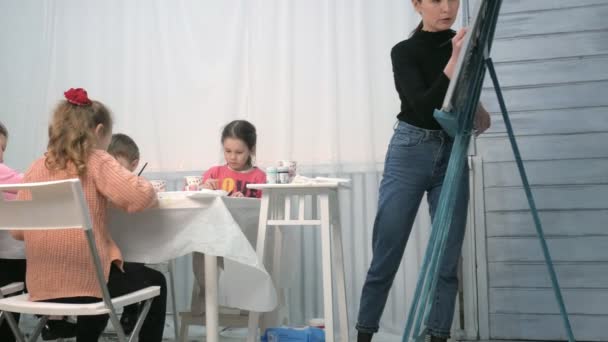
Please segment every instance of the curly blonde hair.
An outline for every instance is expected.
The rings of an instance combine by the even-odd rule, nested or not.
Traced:
[[[101,102],[94,101],[89,105],[76,105],[64,100],[59,103],[55,110],[49,128],[49,140],[47,148],[45,164],[48,169],[53,170],[62,170],[68,168],[70,163],[74,166],[79,176],[83,175],[86,171],[86,165],[90,154],[96,146],[97,140],[94,131],[99,124],[103,124],[104,130],[103,135],[111,132],[112,124],[112,120],[110,112]]]

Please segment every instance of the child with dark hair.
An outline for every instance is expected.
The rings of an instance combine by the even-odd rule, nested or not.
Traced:
[[[110,143],[108,147],[107,152],[115,158],[118,162],[118,163],[131,172],[134,172],[139,163],[140,155],[139,148],[133,139],[127,135],[122,133],[117,133],[112,135]],[[140,304],[137,303],[124,307],[120,320],[122,326],[125,334],[129,335],[134,329],[141,308]],[[132,268],[140,268],[146,266],[142,263],[137,263],[131,262]]]
[[[120,133],[112,134],[112,138],[107,150],[109,154],[113,156],[121,165],[127,169],[132,172],[136,169],[139,163],[140,155],[139,149],[137,145],[133,139],[127,135]]]
[[[247,188],[247,184],[253,184],[266,183],[266,174],[254,165],[254,161],[257,138],[257,134],[254,125],[247,121],[243,120],[235,120],[226,125],[222,131],[221,140],[223,147],[226,164],[224,165],[212,167],[203,174],[203,187],[207,189],[218,190],[224,190],[228,192],[230,196],[237,197],[248,197],[261,198],[261,192],[256,190]]]
[[[262,192],[247,188],[247,184],[255,184],[266,183],[266,174],[256,166],[254,161],[257,139],[256,127],[246,120],[236,120],[227,124],[222,131],[221,140],[226,164],[211,168],[203,174],[203,187],[212,190],[224,190],[232,197],[242,197],[261,198]],[[196,315],[203,314],[205,307],[205,297],[204,286],[205,282],[204,271],[204,255],[199,253],[193,253],[193,266],[196,282],[193,287],[191,306],[191,312]],[[218,266],[223,268],[223,258],[218,258]]]
[[[0,287],[15,282],[24,282],[26,265],[25,256],[23,249],[23,245],[18,243],[5,231],[0,232],[0,270]],[[0,184],[8,184],[21,183],[23,176],[22,174],[5,165],[3,157],[8,143],[8,129],[0,122]],[[5,319],[0,324],[0,340],[10,342],[16,340]],[[16,198],[16,192],[6,192],[0,194],[6,200],[11,200]],[[22,255],[22,257],[15,259],[16,254]],[[17,320],[19,320],[19,315],[14,315]]]

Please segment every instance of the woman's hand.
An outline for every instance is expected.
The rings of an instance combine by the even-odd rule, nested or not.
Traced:
[[[458,32],[452,39],[452,54],[447,64],[444,69],[445,74],[451,81],[462,46],[464,43],[464,39],[468,28],[461,28]]]
[[[241,192],[234,192],[229,196],[232,197],[244,197],[244,194]]]
[[[217,179],[207,179],[204,183],[202,187],[205,189],[213,190],[217,190],[219,185],[219,184]]]
[[[474,120],[474,129],[477,136],[485,132],[491,125],[491,119],[490,115],[480,102],[477,109]]]

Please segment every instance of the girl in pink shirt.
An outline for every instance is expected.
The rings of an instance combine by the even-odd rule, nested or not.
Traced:
[[[25,275],[26,263],[24,258],[23,245],[14,240],[7,231],[1,231],[0,236],[0,287],[15,282],[25,282]],[[7,146],[8,132],[4,125],[0,122],[0,184],[7,184],[22,183],[23,175],[5,165],[4,163],[3,156]],[[15,337],[4,319],[0,324],[0,341],[5,341],[10,342],[15,341]],[[0,194],[7,200],[12,200],[16,198],[16,192],[5,192]],[[21,258],[15,258],[15,254],[22,254]],[[14,315],[17,320],[19,320],[19,315]]]
[[[255,127],[250,122],[243,120],[234,120],[224,127],[221,138],[226,165],[212,167],[203,174],[203,187],[209,189],[216,190],[220,189],[228,192],[229,196],[238,197],[248,197],[261,198],[261,191],[246,188],[248,184],[253,184],[266,183],[266,174],[261,170],[253,165],[253,158],[255,155],[257,136]]]
[[[230,196],[260,198],[262,194],[261,191],[246,188],[248,184],[266,183],[266,174],[253,164],[257,139],[256,129],[250,122],[243,120],[235,120],[226,125],[222,131],[221,140],[223,147],[226,164],[221,166],[215,166],[206,171],[203,175],[203,187],[212,190],[226,190]],[[205,306],[205,297],[204,286],[205,282],[204,271],[204,255],[199,253],[193,253],[193,266],[196,282],[193,287],[191,306],[191,312],[196,315],[203,314]],[[219,266],[223,268],[223,260],[221,257],[218,261]]]
[[[4,164],[3,156],[7,146],[8,140],[8,132],[5,126],[0,122],[0,184],[7,184],[22,183],[23,175],[12,169]],[[8,200],[14,199],[16,196],[16,192],[4,192],[4,198]]]

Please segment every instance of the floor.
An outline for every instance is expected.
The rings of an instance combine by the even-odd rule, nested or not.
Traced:
[[[220,342],[240,342],[246,340],[246,328],[229,328],[223,330],[221,333]],[[189,333],[189,342],[196,342],[205,341],[204,332],[204,327],[192,326]],[[379,334],[374,337],[374,342],[401,342],[401,336],[383,334]],[[165,328],[165,342],[175,341],[173,325],[173,321],[168,317]],[[23,331],[32,331],[36,320],[30,317],[22,321],[20,325]],[[107,342],[112,342],[117,341],[109,324],[108,327],[108,332],[103,335],[100,341]],[[474,341],[477,342],[527,342],[525,341],[519,341],[493,340],[491,341],[488,340],[484,341]],[[68,339],[64,342],[72,342],[76,339]],[[354,342],[354,336],[350,339]],[[43,341],[40,337],[38,341]]]
[[[245,341],[247,332],[245,328],[229,328],[222,330],[220,337],[220,342],[238,342]],[[204,327],[192,326],[189,332],[189,342],[195,342],[205,341],[204,333],[205,333]],[[173,321],[168,317],[165,328],[165,342],[175,341],[173,325]],[[401,342],[401,337],[392,335],[380,334],[374,338],[374,342]],[[26,319],[22,320],[20,324],[22,331],[32,331],[36,322],[33,318],[26,316]],[[112,342],[117,341],[116,337],[111,331],[112,329],[109,323],[107,330],[99,341],[106,342]],[[76,339],[66,339],[65,342],[74,342]],[[41,337],[37,341],[42,342]]]

